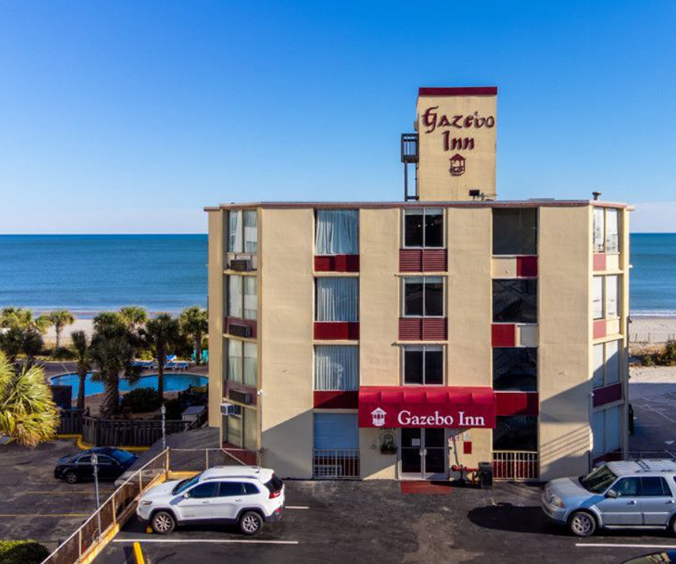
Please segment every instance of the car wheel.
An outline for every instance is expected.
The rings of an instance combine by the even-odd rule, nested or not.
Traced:
[[[596,526],[595,518],[589,513],[584,511],[578,511],[573,514],[569,520],[569,530],[575,535],[581,537],[589,537],[595,532]]]
[[[173,531],[176,525],[175,519],[173,517],[170,513],[163,511],[159,511],[153,515],[151,523],[152,528],[155,533],[162,534],[167,534]]]
[[[243,514],[240,519],[239,525],[242,532],[247,535],[255,535],[262,529],[263,525],[263,520],[261,516],[257,513],[253,511],[248,511]]]
[[[66,473],[64,477],[65,481],[69,484],[73,484],[77,483],[78,479],[77,473],[70,471]]]
[[[670,532],[672,536],[676,536],[676,516],[673,516],[671,520],[669,526],[669,532]]]

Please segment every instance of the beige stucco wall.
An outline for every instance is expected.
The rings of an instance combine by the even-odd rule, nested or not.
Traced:
[[[260,374],[262,394],[259,398],[262,434],[263,464],[274,469],[282,477],[308,478],[312,476],[313,424],[312,410],[313,404],[312,364],[313,360],[313,209],[273,210],[264,208],[260,210],[259,268],[260,292],[262,307],[259,312]]]
[[[589,424],[591,383],[589,379],[591,358],[590,286],[591,280],[591,213],[589,207],[541,207],[539,214],[539,232],[538,245],[539,263],[538,314],[539,322],[538,379],[540,406],[540,460],[542,480],[571,475],[579,475],[587,471],[591,436]]]
[[[360,210],[360,386],[400,386],[400,347],[396,345],[400,310],[400,280],[397,275],[399,267],[398,262],[401,234],[401,210],[396,209]],[[380,436],[383,431],[376,429],[360,429],[361,473],[363,478],[395,478],[396,456],[380,454]]]
[[[209,338],[209,426],[221,427],[220,405],[222,401],[223,387],[222,383],[223,355],[223,320],[224,310],[223,295],[224,245],[223,230],[225,213],[221,210],[208,212],[208,290]]]
[[[454,115],[462,115],[464,120],[466,116],[483,118],[491,116],[497,120],[496,109],[497,96],[424,96],[417,99],[417,128],[419,136],[419,162],[417,170],[419,199],[423,201],[458,200],[471,200],[468,193],[470,189],[480,189],[488,199],[496,199],[496,139],[497,121],[492,128],[482,127],[477,129],[474,124],[462,128],[437,126],[432,132],[423,122],[423,115],[430,107],[439,106],[435,111],[439,120],[444,113],[451,122]],[[449,138],[470,138],[474,140],[474,148],[470,150],[444,150],[444,131],[449,132]],[[459,176],[451,176],[449,159],[456,154],[465,157],[465,173]]]
[[[492,386],[492,352],[490,344],[492,305],[491,255],[492,251],[492,213],[490,208],[465,209],[449,208],[447,214],[448,275],[447,290],[448,339],[450,344],[447,348],[447,386]]]

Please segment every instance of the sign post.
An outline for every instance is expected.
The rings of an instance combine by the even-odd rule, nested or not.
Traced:
[[[163,452],[166,448],[166,408],[164,404],[162,404],[161,409],[162,431],[162,446]]]
[[[93,453],[91,456],[91,463],[93,467],[93,471],[97,509],[98,535],[101,536],[101,517],[100,506],[101,508],[99,491],[98,468],[98,459],[97,454]]]

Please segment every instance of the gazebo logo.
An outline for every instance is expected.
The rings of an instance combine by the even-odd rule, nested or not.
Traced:
[[[384,410],[378,407],[371,412],[372,418],[372,422],[375,427],[380,427],[384,426],[386,413]]]
[[[456,153],[453,157],[450,158],[450,168],[449,170],[452,176],[459,176],[465,173],[465,159],[461,154]]]

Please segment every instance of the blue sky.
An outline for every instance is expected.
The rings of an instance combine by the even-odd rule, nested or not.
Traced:
[[[399,161],[399,134],[412,130],[418,86],[498,85],[498,194],[503,200],[533,197],[587,198],[593,190],[602,190],[604,199],[638,204],[633,226],[640,231],[676,231],[676,182],[673,164],[676,153],[675,3],[671,1],[560,2],[476,1],[413,2],[379,1],[302,2],[150,1],[7,0],[0,4],[0,233],[90,233],[201,232],[207,228],[202,206],[240,200],[399,200],[402,196],[402,166]]]

